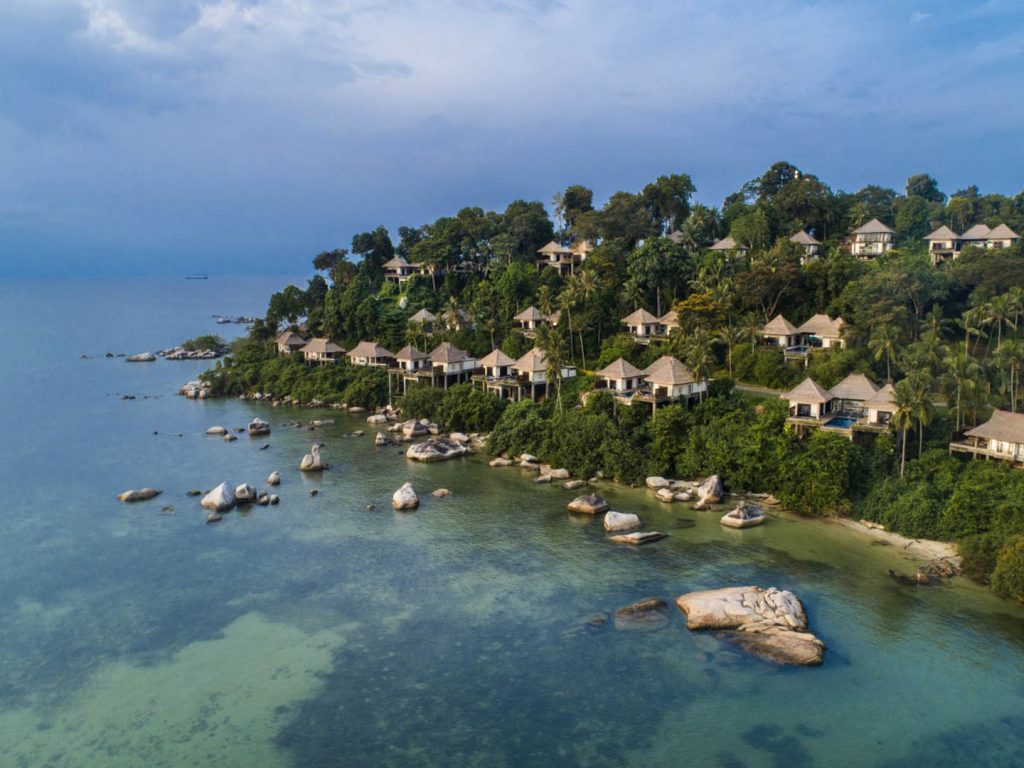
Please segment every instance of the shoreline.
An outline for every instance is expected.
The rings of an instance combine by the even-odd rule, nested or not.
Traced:
[[[822,517],[821,522],[838,526],[863,535],[867,538],[884,542],[895,547],[919,560],[924,561],[942,558],[960,558],[955,543],[921,539],[912,539],[884,529],[866,526],[860,522],[851,518],[837,517],[827,519]]]

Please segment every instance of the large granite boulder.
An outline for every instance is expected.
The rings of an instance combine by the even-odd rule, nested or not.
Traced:
[[[505,457],[496,457],[489,462],[489,466],[493,468],[508,467],[512,466],[514,462],[512,459]]]
[[[718,503],[724,494],[724,488],[721,480],[718,475],[712,475],[706,479],[697,487],[696,492],[698,501],[694,508],[698,509],[702,509],[711,504]]]
[[[640,527],[641,521],[637,515],[630,513],[621,513],[610,509],[605,515],[603,523],[604,529],[608,531],[618,532],[632,530]]]
[[[147,500],[153,498],[161,493],[161,491],[153,488],[143,488],[141,489],[128,490],[118,494],[117,499],[122,502],[130,503]]]
[[[300,470],[309,472],[312,471],[319,471],[325,469],[325,464],[320,455],[320,445],[315,443],[311,446],[310,453],[304,455],[300,463]]]
[[[599,496],[594,494],[586,494],[575,498],[567,505],[568,511],[584,514],[599,514],[608,510],[609,506],[607,502]]]
[[[270,434],[271,430],[271,425],[267,422],[257,417],[249,423],[247,429],[249,436],[258,436]]]
[[[157,359],[155,354],[147,352],[143,353],[130,355],[125,358],[126,362],[152,362]]]
[[[668,479],[658,476],[654,476],[650,477],[647,477],[645,482],[647,487],[652,490],[657,490],[670,487],[671,483]]]
[[[420,421],[414,419],[405,422],[402,426],[402,432],[404,436],[408,438],[424,436],[428,434],[427,426],[421,423]]]
[[[772,588],[766,589],[754,586],[746,586],[694,592],[678,597],[676,603],[687,617],[687,628],[692,630],[709,629],[736,631],[733,638],[741,647],[759,656],[778,663],[804,665],[814,665],[822,663],[824,644],[807,630],[807,620],[802,604],[793,593]]]
[[[418,495],[410,482],[407,482],[393,493],[391,502],[394,510],[407,510],[416,509],[419,505],[420,500]]]
[[[409,447],[406,454],[407,458],[413,460],[427,462],[442,461],[458,457],[470,453],[468,448],[452,440],[444,438],[433,438]]]
[[[665,487],[663,488],[659,488],[656,492],[656,497],[663,502],[673,502],[675,499],[675,494],[671,488]]]
[[[268,476],[267,481],[268,485],[275,486],[279,485],[281,482],[281,477],[280,472],[276,471],[272,471]]]
[[[256,501],[257,497],[257,492],[255,487],[250,484],[245,483],[237,486],[234,491],[235,501],[239,504],[247,504]]]
[[[225,481],[223,482],[203,497],[201,501],[201,506],[206,509],[216,512],[220,512],[230,510],[236,503],[234,492]]]

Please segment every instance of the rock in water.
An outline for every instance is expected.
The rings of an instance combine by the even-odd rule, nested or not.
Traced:
[[[445,498],[451,496],[452,492],[448,489],[444,488],[438,488],[431,493],[436,498]]]
[[[493,468],[509,467],[513,465],[514,463],[512,459],[505,457],[496,457],[489,462],[489,466]]]
[[[374,442],[375,446],[380,447],[386,446],[391,442],[384,433],[378,431],[375,437]]]
[[[256,488],[249,484],[240,484],[235,488],[234,493],[236,503],[241,504],[251,503],[256,500],[257,496]]]
[[[576,490],[585,486],[586,482],[583,480],[571,480],[564,482],[562,487],[567,490]]]
[[[706,479],[697,487],[696,492],[698,498],[698,502],[694,507],[701,510],[710,504],[719,503],[725,490],[718,475],[712,475]]]
[[[675,499],[675,493],[667,487],[657,489],[656,495],[659,500],[663,502],[673,502]]]
[[[275,494],[271,494],[269,497],[269,501],[270,505],[275,505],[279,504],[280,500],[279,496]]]
[[[271,430],[271,425],[265,421],[257,417],[250,422],[247,429],[250,436],[258,436],[270,434]]]
[[[650,477],[647,477],[645,483],[648,488],[654,490],[658,490],[663,488],[667,488],[671,485],[670,481],[665,478],[658,476],[654,476]]]
[[[228,431],[225,427],[221,426],[214,426],[207,429],[206,432],[207,435],[224,435],[228,433]]]
[[[554,469],[549,469],[545,474],[554,480],[569,480],[570,474],[568,470],[564,468],[556,468]]]
[[[637,515],[629,513],[622,513],[614,511],[608,511],[604,518],[603,525],[605,530],[615,532],[631,530],[640,527],[641,521]]]
[[[118,501],[129,503],[147,500],[155,497],[159,495],[162,491],[152,488],[145,488],[141,489],[124,491],[117,496]]]
[[[403,510],[416,509],[419,504],[419,498],[411,483],[407,481],[403,486],[394,492],[391,503],[395,510]]]
[[[454,441],[443,438],[433,438],[421,443],[410,446],[406,453],[407,458],[418,461],[429,462],[447,460],[461,456],[469,452],[468,448]]]
[[[693,592],[679,597],[676,602],[687,618],[687,627],[692,630],[705,629],[736,630],[737,634],[732,638],[743,648],[759,656],[778,663],[805,665],[814,665],[822,663],[824,644],[807,630],[806,614],[799,599],[792,592],[748,586]]]
[[[325,465],[320,455],[320,445],[315,443],[311,446],[310,453],[303,456],[300,465],[300,471],[319,471],[324,469]]]
[[[126,362],[152,362],[156,360],[155,354],[147,352],[138,354],[130,355],[125,358]]]
[[[666,601],[657,597],[648,597],[617,610],[613,617],[615,630],[650,631],[660,629],[668,625],[668,607]]]
[[[608,510],[609,506],[607,502],[602,498],[594,494],[587,494],[575,498],[567,505],[568,511],[584,514],[599,514]]]
[[[423,436],[428,434],[427,426],[422,424],[417,420],[413,419],[404,423],[402,427],[402,432],[405,437],[409,438]]]
[[[201,507],[217,512],[230,510],[235,504],[235,494],[225,481],[220,484],[201,499]]]
[[[207,524],[219,522],[223,519],[222,515],[216,512],[211,512],[206,519]]]
[[[267,483],[272,486],[278,486],[281,482],[281,476],[278,471],[274,471],[269,474],[267,479]]]
[[[647,532],[636,532],[624,534],[618,534],[610,536],[609,540],[616,543],[635,545],[640,545],[653,542],[667,537],[667,534],[657,531],[649,531]]]

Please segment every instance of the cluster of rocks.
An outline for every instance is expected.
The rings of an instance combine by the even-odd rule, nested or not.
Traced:
[[[753,586],[745,586],[693,592],[680,596],[675,603],[686,616],[687,628],[691,630],[713,629],[731,632],[726,637],[734,641],[742,648],[760,657],[777,663],[799,665],[817,665],[822,663],[825,647],[823,642],[807,630],[807,618],[801,602],[792,592]]]
[[[425,462],[436,462],[456,458],[471,453],[471,449],[468,445],[449,438],[441,437],[435,437],[422,442],[411,445],[406,453],[406,457],[411,460]]]
[[[564,468],[557,468],[541,462],[535,455],[524,453],[517,456],[511,457],[507,455],[498,456],[489,461],[489,466],[493,468],[516,467],[539,474],[533,481],[540,484],[556,481],[563,481],[562,486],[568,490],[576,490],[586,485],[587,481],[578,479],[572,479],[569,471]]]
[[[186,350],[184,347],[178,346],[155,352],[156,356],[169,360],[210,360],[222,357],[226,350],[223,348],[198,350]]]
[[[130,363],[143,362],[152,362],[157,359],[155,354],[150,352],[140,353],[126,356],[125,361]]]
[[[946,579],[950,579],[961,574],[962,568],[962,558],[952,556],[948,557],[940,557],[921,562],[912,577],[891,569],[887,571],[888,575],[899,583],[906,586],[934,586],[942,584]]]
[[[723,485],[718,475],[713,475],[699,482],[672,480],[657,476],[648,477],[645,482],[647,487],[654,491],[659,500],[668,503],[676,501],[687,502],[697,499],[694,509],[703,509],[712,504],[720,502],[725,493]]]
[[[207,522],[212,523],[222,521],[223,515],[236,507],[243,507],[255,504],[260,506],[277,505],[280,500],[278,495],[272,494],[267,491],[258,491],[252,484],[244,483],[232,488],[227,482],[223,482],[215,488],[204,495],[200,503],[202,507],[208,511]],[[269,485],[276,485],[280,483],[280,474],[275,472],[268,479]]]
[[[640,518],[636,514],[619,512],[610,509],[608,503],[601,497],[595,494],[586,494],[575,498],[567,504],[567,508],[571,513],[595,515],[604,513],[603,526],[605,530],[616,535],[609,536],[609,541],[616,543],[624,543],[637,545],[659,540],[668,535],[657,531],[634,531],[642,525]],[[623,533],[628,531],[632,533]]]
[[[208,399],[211,395],[211,391],[208,385],[203,382],[197,380],[193,380],[186,383],[179,388],[178,394],[190,399]]]
[[[250,324],[255,323],[257,318],[249,316],[228,316],[212,315],[213,319],[219,324]]]

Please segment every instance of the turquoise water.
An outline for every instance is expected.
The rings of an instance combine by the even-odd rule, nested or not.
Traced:
[[[884,575],[887,568],[913,569],[900,553],[827,524],[776,518],[747,531],[723,530],[714,514],[659,504],[645,491],[601,489],[617,509],[636,512],[670,538],[638,550],[608,544],[598,523],[565,514],[570,491],[533,484],[517,470],[490,470],[480,457],[437,465],[409,465],[396,448],[376,450],[370,439],[345,436],[366,423],[337,413],[273,409],[237,401],[191,402],[172,394],[204,364],[166,361],[131,366],[118,359],[80,359],[81,353],[136,352],[170,346],[198,333],[238,330],[213,324],[210,314],[257,314],[281,281],[250,279],[15,282],[0,286],[0,489],[0,766],[887,766],[1020,764],[1024,750],[1024,610],[965,582],[930,590],[902,587]],[[668,628],[651,632],[579,629],[583,620],[653,594],[669,599],[692,589],[748,583],[792,589],[805,600],[813,627],[829,646],[822,668],[785,670],[745,656],[708,634],[689,633],[674,611]],[[284,475],[281,506],[231,514],[214,527],[184,491],[225,481],[259,484],[276,468]],[[256,414],[272,421],[271,437],[228,443],[202,435],[209,425],[243,426]],[[418,512],[397,515],[386,505],[391,492],[409,478],[425,498]],[[315,439],[334,467],[319,478],[299,476],[297,462]],[[165,490],[154,501],[128,506],[113,499],[123,489],[147,485]],[[282,426],[283,422],[333,416],[336,425],[312,432]],[[438,486],[454,491],[448,500],[428,496]]]

